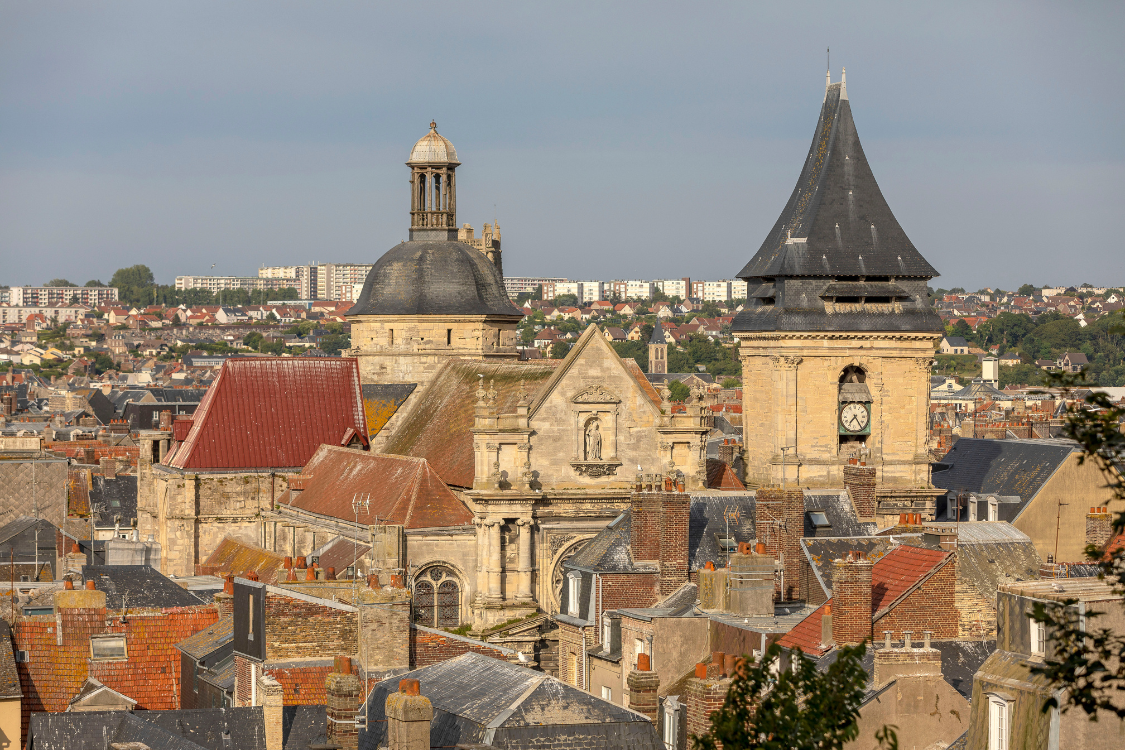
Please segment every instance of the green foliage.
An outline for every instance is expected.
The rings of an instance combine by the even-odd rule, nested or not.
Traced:
[[[1030,296],[1039,291],[1039,287],[1037,287],[1031,284],[1024,284],[1019,287],[1016,293],[1017,295],[1024,296]]]
[[[549,357],[552,359],[561,359],[565,357],[569,351],[571,347],[570,343],[562,340],[558,340],[551,344],[549,352]]]
[[[982,371],[981,366],[975,355],[947,355],[937,354],[934,358],[936,362],[935,373],[947,377],[970,378],[980,377]]]
[[[726,378],[722,380],[721,385],[722,388],[727,389],[740,388],[742,385],[741,380],[737,378]]]
[[[947,329],[948,335],[963,337],[970,340],[973,336],[973,330],[964,319],[959,318],[951,325]]]
[[[350,348],[350,335],[346,334],[329,334],[321,338],[319,348],[329,354],[338,355],[342,350]]]
[[[999,385],[1002,390],[1009,385],[1026,386],[1042,385],[1045,372],[1033,364],[1021,364],[1013,366],[1000,365],[999,370]]]
[[[77,287],[77,285],[65,279],[59,278],[54,278],[44,284],[44,286],[51,287]]]
[[[105,287],[106,285],[99,280],[93,279],[88,281],[83,286],[91,288]]]
[[[1032,619],[1046,624],[1053,652],[1041,667],[1033,667],[1033,671],[1046,677],[1052,685],[1052,694],[1043,707],[1044,713],[1057,706],[1063,711],[1077,707],[1095,721],[1099,711],[1110,712],[1125,720],[1125,710],[1118,696],[1125,687],[1125,634],[1118,629],[1095,627],[1097,618],[1105,612],[1092,610],[1081,613],[1077,610],[1077,600],[1069,599],[1060,606],[1036,605]],[[1063,435],[1077,441],[1081,448],[1079,462],[1093,461],[1106,479],[1106,485],[1119,503],[1125,500],[1125,481],[1121,469],[1125,455],[1124,408],[1113,403],[1105,392],[1090,392],[1080,404],[1068,410]],[[1125,547],[1110,553],[1091,545],[1086,548],[1089,559],[1101,568],[1101,576],[1111,583],[1116,595],[1125,595]],[[1067,395],[1090,385],[1084,374],[1052,373],[1047,378],[1048,385],[1062,389]],[[1115,535],[1125,531],[1125,512],[1119,512],[1112,523]],[[1121,332],[1124,326],[1118,321],[1115,330]]]
[[[670,380],[666,382],[671,393],[670,400],[677,402],[682,402],[688,399],[690,395],[690,389],[683,383],[677,380]]]
[[[622,359],[626,359],[633,358],[644,372],[648,372],[648,349],[647,344],[643,341],[626,341],[622,342],[613,342],[611,345]]]
[[[99,352],[94,355],[93,360],[94,367],[97,373],[101,374],[115,367],[113,360],[106,354],[101,352]]]
[[[127,268],[117,269],[110,281],[110,286],[118,288],[118,296],[120,301],[131,306],[141,306],[153,304],[154,297],[155,281],[152,271],[145,265],[139,264]]]
[[[764,750],[839,750],[858,737],[858,720],[867,680],[861,661],[866,650],[864,645],[842,647],[834,662],[823,672],[818,670],[815,662],[798,651],[793,652],[791,669],[777,670],[782,650],[775,644],[770,646],[762,660],[754,665],[744,660],[732,682],[722,708],[711,715],[711,732],[703,737],[692,736],[695,750],[716,750],[720,745],[727,750],[760,748]],[[881,745],[897,747],[897,740],[892,728],[883,727]]]
[[[556,307],[572,307],[577,306],[578,300],[576,295],[570,294],[563,294],[558,296],[552,301],[552,305]]]

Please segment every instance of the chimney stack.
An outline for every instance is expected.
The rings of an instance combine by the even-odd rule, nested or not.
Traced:
[[[1086,544],[1095,546],[1100,549],[1104,548],[1112,536],[1112,520],[1107,506],[1091,507],[1086,519]]]
[[[283,750],[283,728],[284,698],[282,685],[272,676],[263,672],[258,678],[257,687],[257,696],[263,709],[266,750]]]
[[[327,742],[338,746],[344,750],[355,750],[358,746],[358,728],[356,722],[357,713],[362,697],[361,682],[358,676],[353,673],[351,659],[347,656],[335,656],[333,671],[326,679],[327,727]]]
[[[801,489],[783,489],[779,487],[763,487],[758,489],[756,494],[755,525],[758,543],[765,543],[765,553],[780,562],[786,572],[785,579],[786,591],[777,590],[778,599],[782,601],[802,599],[801,577],[798,573],[801,556],[799,544],[804,532],[804,495]]]
[[[872,639],[872,563],[863,553],[852,551],[845,559],[835,560],[832,605],[832,637],[836,645],[857,644]]]
[[[650,658],[648,654],[637,654],[637,661],[636,668],[628,674],[627,681],[629,692],[629,708],[648,717],[655,725],[658,721],[659,711],[659,704],[658,691],[660,682],[659,676],[650,670]]]
[[[862,465],[853,459],[853,463],[843,466],[843,479],[844,485],[850,496],[860,518],[874,518],[876,511],[876,500],[875,496],[876,476],[875,467],[869,467]]]
[[[109,457],[103,457],[100,462],[103,476],[107,479],[115,479],[117,467],[115,458]]]
[[[433,716],[433,708],[431,702],[420,694],[419,680],[414,679],[402,679],[399,684],[399,691],[388,695],[385,705],[385,712],[387,723],[387,750],[430,750],[430,727]]]
[[[688,527],[690,515],[690,497],[677,489],[672,491],[661,476],[647,476],[644,483],[646,490],[634,492],[631,502],[632,523],[630,543],[634,560],[658,563],[659,571],[659,591],[662,596],[672,593],[688,580]]]

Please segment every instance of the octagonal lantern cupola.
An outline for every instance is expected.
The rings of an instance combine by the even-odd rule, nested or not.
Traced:
[[[435,121],[430,122],[430,131],[415,144],[406,163],[411,169],[411,215],[410,240],[457,241],[455,168],[460,165],[453,144],[437,132]]]

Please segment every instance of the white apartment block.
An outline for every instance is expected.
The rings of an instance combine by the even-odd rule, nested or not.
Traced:
[[[0,324],[19,324],[24,322],[29,315],[42,314],[49,321],[56,318],[59,323],[66,322],[73,323],[83,320],[91,308],[85,305],[59,306],[55,307],[47,306],[12,306],[0,305]]]
[[[92,307],[118,302],[118,289],[114,287],[38,287],[24,286],[0,290],[0,303],[24,307],[57,307],[73,304],[80,304]]]
[[[723,281],[704,281],[702,298],[704,302],[710,301],[715,302],[725,302],[731,300],[731,283],[728,279]]]
[[[373,264],[321,264],[317,266],[316,291],[315,298],[324,300],[343,301],[352,299],[354,284],[364,284]]]
[[[736,300],[740,299],[745,300],[748,294],[748,282],[740,279],[731,280],[731,299]]]
[[[653,283],[655,287],[668,297],[678,296],[682,299],[686,299],[690,296],[691,280],[687,277],[679,279],[671,279],[655,280]]]
[[[654,295],[655,289],[655,285],[652,281],[638,280],[627,280],[625,283],[625,297],[632,299],[651,299]]]
[[[259,278],[291,279],[295,282],[292,286],[298,290],[299,296],[303,299],[312,298],[317,287],[317,280],[319,267],[318,263],[310,265],[305,265],[270,267],[260,267],[258,273]]]
[[[569,280],[565,278],[529,277],[504,277],[505,288],[509,296],[513,298],[522,293],[533,293],[541,286],[553,285],[562,282],[566,282]],[[552,298],[545,295],[547,299]]]
[[[199,289],[215,292],[234,289],[257,290],[274,290],[295,286],[293,279],[250,277],[218,276],[176,276],[175,286],[176,290]]]

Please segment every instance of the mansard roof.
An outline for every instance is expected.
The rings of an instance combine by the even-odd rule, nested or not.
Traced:
[[[883,196],[860,144],[844,82],[828,85],[812,143],[798,181],[782,213],[758,251],[737,276],[748,281],[781,277],[862,277],[875,276],[932,278],[939,273],[923,258],[902,229]]]

